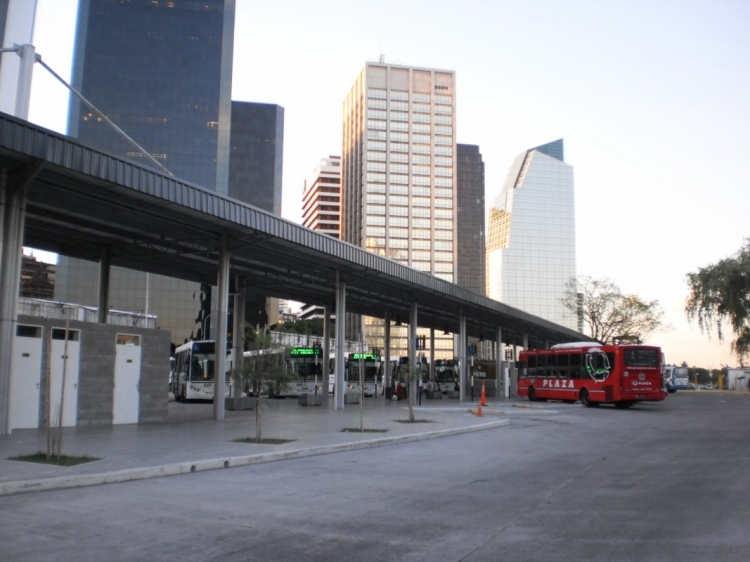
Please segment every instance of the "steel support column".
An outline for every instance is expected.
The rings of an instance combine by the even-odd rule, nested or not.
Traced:
[[[13,344],[17,326],[17,311],[21,272],[22,250],[25,216],[26,192],[25,185],[15,186],[11,185],[11,176],[5,167],[0,172],[0,234],[2,238],[0,242],[0,435],[11,433],[10,420],[10,386],[11,360],[13,352]]]
[[[384,338],[383,361],[383,396],[386,397],[386,389],[390,388],[391,382],[391,376],[390,351],[391,347],[390,336],[390,317],[387,311],[384,314]]]
[[[460,312],[460,323],[458,339],[459,343],[459,355],[458,353],[460,367],[459,371],[460,375],[460,387],[459,400],[462,402],[466,400],[467,392],[467,387],[469,383],[467,357],[467,345],[466,322],[465,311],[464,313],[463,307]]]
[[[417,364],[417,352],[416,348],[417,326],[417,302],[410,302],[409,336],[408,347],[409,367],[410,379],[408,392],[409,392],[411,403],[416,405],[417,401],[417,381],[415,376]]]
[[[239,279],[236,279],[233,312],[233,339],[232,337],[233,360],[232,365],[233,369],[241,368],[244,362],[244,327],[246,303],[244,287],[240,288],[241,283]],[[240,401],[242,389],[242,384],[241,380],[235,380],[234,390],[233,395],[233,402],[235,410],[240,410]]]
[[[506,385],[502,369],[502,327],[498,325],[495,340],[495,361],[496,383],[496,395],[498,398],[502,396],[506,397],[504,390]]]
[[[323,344],[322,348],[321,383],[321,405],[327,408],[329,395],[330,356],[330,341],[331,337],[330,306],[326,304],[323,308]]]
[[[430,345],[429,368],[429,380],[435,381],[435,332],[434,328],[430,328]]]
[[[102,246],[100,252],[98,291],[97,314],[97,322],[100,324],[106,324],[108,319],[108,310],[110,271],[110,252],[108,246]],[[148,317],[146,317],[146,326],[148,326]]]
[[[344,405],[345,385],[344,380],[345,366],[344,362],[345,342],[346,289],[346,283],[341,279],[341,275],[339,271],[336,272],[336,332],[335,365],[335,391],[334,395],[335,405],[335,409],[344,409]]]
[[[213,405],[214,421],[222,421],[225,417],[225,380],[227,348],[227,331],[230,261],[227,234],[221,234],[220,251],[218,267],[217,286],[218,290],[217,307],[215,350],[214,395]]]

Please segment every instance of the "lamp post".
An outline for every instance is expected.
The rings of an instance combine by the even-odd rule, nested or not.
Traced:
[[[202,324],[201,333],[203,340],[207,340],[209,339],[207,336],[205,329],[207,320],[214,314],[210,313],[203,319]]]

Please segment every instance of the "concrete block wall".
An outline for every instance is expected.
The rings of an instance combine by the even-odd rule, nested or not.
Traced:
[[[114,399],[114,376],[117,334],[131,334],[140,336],[141,352],[141,373],[139,387],[139,423],[162,422],[167,418],[170,335],[168,331],[131,327],[98,324],[86,322],[69,321],[68,329],[80,331],[80,367],[79,371],[77,425],[111,424]],[[53,328],[64,329],[66,325],[64,320],[19,315],[18,323],[24,325],[41,326],[43,330],[43,347],[39,418],[39,427],[45,427],[45,414],[44,410],[47,380],[50,333]]]

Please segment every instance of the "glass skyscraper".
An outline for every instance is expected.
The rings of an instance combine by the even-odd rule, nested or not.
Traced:
[[[177,177],[226,195],[230,192],[230,154],[241,160],[242,141],[238,140],[230,152],[231,95],[235,0],[80,0],[77,23],[73,69],[73,86],[144,149],[138,149],[117,134],[98,114],[71,95],[68,133],[93,147],[158,169],[145,152]],[[156,314],[159,328],[172,331],[172,343],[178,344],[189,338],[209,335],[211,302],[211,287],[151,274],[112,267],[110,281],[110,307]],[[60,257],[56,279],[55,298],[87,305],[96,305],[98,264]],[[243,192],[235,196],[251,204]],[[280,177],[271,190],[280,189]]]
[[[574,330],[578,328],[577,316],[562,305],[567,282],[576,276],[575,219],[573,167],[564,162],[563,140],[561,139],[526,151],[516,158],[508,173],[502,191],[492,205],[490,211],[487,247],[488,297]]]
[[[455,185],[455,72],[395,65],[381,62],[366,64],[346,98],[343,110],[342,185],[342,239],[409,266],[453,282],[456,250],[455,223],[456,196]],[[383,320],[365,318],[360,329],[357,325],[349,334],[357,338],[360,331],[370,347],[383,348]],[[392,332],[392,354],[406,355],[406,338],[404,329]],[[436,357],[452,357],[453,338],[437,338]]]

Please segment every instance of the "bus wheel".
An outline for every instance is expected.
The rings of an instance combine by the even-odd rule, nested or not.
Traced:
[[[590,400],[588,391],[584,388],[581,392],[580,397],[581,402],[583,406],[590,407],[595,407],[599,405],[599,403],[595,402],[593,402]]]
[[[528,392],[528,399],[531,403],[532,402],[536,401],[536,397],[534,387],[529,387]]]

